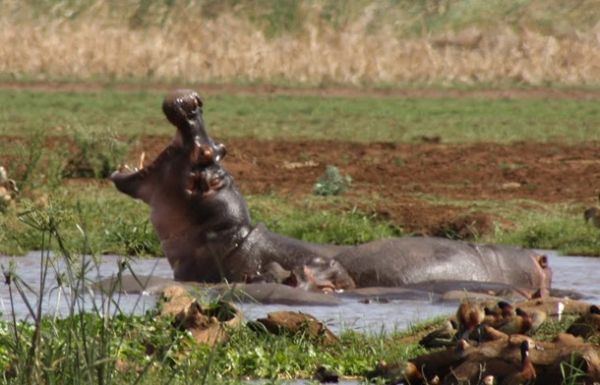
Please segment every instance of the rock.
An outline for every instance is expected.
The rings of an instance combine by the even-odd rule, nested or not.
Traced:
[[[330,369],[328,369],[323,366],[319,366],[315,371],[313,378],[317,381],[321,383],[338,383],[339,381],[339,375],[334,371]]]
[[[214,304],[204,307],[199,304],[182,286],[175,285],[167,287],[163,290],[162,297],[163,302],[160,307],[160,315],[164,317],[171,317],[175,327],[187,330],[191,333],[195,341],[212,346],[227,339],[227,328],[240,327],[242,315],[236,307],[229,303],[220,301]]]
[[[338,337],[334,334],[320,321],[311,315],[301,312],[279,311],[270,313],[264,318],[258,319],[257,322],[263,325],[266,330],[274,334],[283,334],[296,335],[303,334],[312,339],[318,340],[325,345],[330,345],[335,344],[339,341]]]

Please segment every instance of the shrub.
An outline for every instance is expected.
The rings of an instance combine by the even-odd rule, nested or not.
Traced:
[[[328,196],[333,195],[339,195],[343,193],[351,186],[352,178],[348,175],[342,175],[337,167],[328,164],[325,171],[325,174],[319,178],[315,185],[313,190],[316,195]]]

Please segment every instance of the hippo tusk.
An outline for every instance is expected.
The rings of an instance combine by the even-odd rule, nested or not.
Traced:
[[[143,169],[144,167],[145,156],[145,152],[142,152],[140,156],[139,163],[139,165],[138,169]]]

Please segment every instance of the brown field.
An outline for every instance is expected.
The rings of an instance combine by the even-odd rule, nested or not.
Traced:
[[[537,143],[494,144],[490,143],[458,144],[429,143],[353,143],[340,141],[272,140],[260,140],[249,138],[231,138],[226,140],[228,154],[225,160],[225,166],[235,178],[239,188],[245,195],[274,193],[292,201],[299,201],[311,194],[315,181],[322,175],[326,165],[336,164],[342,173],[352,176],[352,187],[345,195],[343,200],[323,202],[330,207],[349,210],[354,207],[402,227],[405,232],[434,235],[446,235],[449,230],[464,238],[489,234],[496,225],[509,230],[515,226],[501,213],[495,213],[488,208],[476,209],[475,201],[510,201],[512,206],[524,210],[539,209],[538,204],[567,204],[582,208],[595,203],[600,189],[600,146],[596,143],[579,144]],[[146,163],[158,155],[171,139],[167,136],[143,136],[129,153],[130,164],[136,164],[142,151],[146,153]],[[46,146],[51,149],[66,139],[49,137]],[[21,137],[4,137],[3,141],[16,143],[25,140]],[[16,160],[0,155],[0,163],[10,164]],[[67,182],[78,184],[98,183],[88,179]],[[110,181],[99,182],[108,186]]]
[[[561,214],[583,219],[582,213],[586,206],[596,204],[600,186],[600,147],[598,142],[516,142],[507,144],[479,142],[468,144],[446,143],[440,138],[423,136],[406,143],[361,143],[357,142],[289,139],[221,138],[229,150],[224,164],[234,177],[242,193],[249,196],[273,193],[293,206],[348,212],[356,208],[362,213],[373,214],[376,218],[400,227],[404,233],[450,236],[468,239],[495,235],[495,230],[519,231],[528,212],[539,213],[559,209]],[[284,88],[265,85],[202,85],[203,94],[255,94],[385,97],[389,95],[423,98],[443,98],[524,99],[599,100],[599,90],[549,88],[465,89],[378,89],[345,87],[315,88]],[[321,199],[304,204],[311,196],[315,181],[322,175],[327,165],[337,165],[342,173],[352,176],[352,188],[340,199]],[[8,89],[25,89],[40,92],[96,92],[104,89],[103,83],[0,82],[0,87]],[[145,152],[148,163],[170,142],[170,136],[142,136],[129,148],[128,163],[137,164],[141,153]],[[166,91],[172,89],[173,84],[115,84],[112,89],[127,92],[141,90]],[[67,179],[66,183],[77,186],[96,184],[112,189],[109,180]],[[45,147],[50,148],[62,145],[67,138],[49,136]],[[0,153],[0,164],[11,165],[18,160]],[[4,136],[3,141],[24,144],[25,137]],[[17,177],[25,172],[23,164],[15,170]]]
[[[247,137],[225,139],[228,152],[224,165],[233,175],[241,191],[246,195],[275,193],[292,201],[298,201],[311,194],[315,182],[329,164],[336,164],[342,173],[352,176],[353,185],[342,200],[326,203],[340,209],[356,208],[402,227],[405,232],[446,236],[449,230],[464,238],[489,234],[496,225],[508,230],[517,227],[502,213],[496,213],[487,208],[479,210],[474,201],[510,201],[511,205],[525,211],[539,208],[538,204],[567,204],[576,209],[595,204],[600,190],[600,145],[594,142],[576,144],[521,142],[509,144],[483,143],[464,144],[428,143],[436,138],[422,138],[422,143],[363,143],[336,141],[298,140],[259,140]],[[266,86],[202,86],[206,94],[232,93],[241,94],[280,93],[284,94],[364,96],[379,97],[391,94],[418,97],[538,98],[588,100],[600,99],[600,94],[593,90],[570,90],[546,88],[493,90],[416,89],[377,90],[349,88],[306,89],[284,89]],[[0,87],[12,89],[28,89],[42,92],[67,91],[85,92],[102,90],[102,84],[93,83],[65,84],[44,83],[28,84],[3,82]],[[146,153],[146,163],[158,155],[171,139],[167,136],[144,136],[129,151],[129,164],[136,164],[142,151]],[[151,85],[122,85],[115,88],[125,91],[140,90],[168,90],[174,86],[155,84]],[[49,137],[46,146],[52,148],[66,139]],[[23,137],[3,137],[4,141],[23,142]],[[14,160],[0,155],[0,164],[11,164]],[[72,180],[68,183],[97,183],[87,180]],[[111,185],[108,180],[100,184]]]
[[[476,232],[480,235],[491,231],[495,220],[507,227],[512,227],[502,216],[487,212],[483,213],[453,204],[439,204],[438,199],[471,201],[484,200],[527,200],[519,204],[525,209],[536,202],[594,204],[600,184],[600,150],[597,144],[572,145],[523,143],[508,145],[478,143],[470,145],[373,143],[367,144],[338,142],[229,139],[226,144],[229,151],[226,164],[244,194],[261,194],[274,192],[295,200],[311,193],[315,181],[322,173],[327,164],[339,164],[342,173],[351,175],[353,179],[352,189],[347,193],[344,203],[370,213],[374,213],[403,227],[408,232],[439,235],[448,230]],[[163,137],[145,138],[138,148],[132,150],[132,159],[143,149],[152,159],[170,139]]]
[[[529,6],[515,5],[516,13],[503,18],[500,2],[485,15],[485,1],[478,5],[482,19],[452,21],[463,2],[433,1],[425,2],[421,32],[415,32],[421,22],[400,6],[394,7],[386,2],[364,2],[354,6],[354,13],[337,23],[322,21],[326,6],[333,3],[324,1],[304,2],[290,10],[300,14],[301,20],[290,19],[291,30],[274,34],[251,20],[261,17],[248,4],[215,10],[214,2],[189,2],[188,6],[165,8],[151,2],[148,9],[142,7],[144,2],[122,5],[109,1],[96,1],[82,11],[69,8],[70,3],[58,1],[55,7],[47,10],[4,3],[0,7],[0,72],[5,78],[62,79],[110,79],[177,80],[187,82],[258,82],[314,85],[331,84],[371,85],[428,84],[513,84],[536,85],[552,84],[575,85],[597,85],[600,78],[600,25],[591,23],[585,16],[594,10],[593,1],[586,0],[570,8],[557,2],[533,1]],[[426,23],[434,23],[440,17],[443,28],[426,27]]]

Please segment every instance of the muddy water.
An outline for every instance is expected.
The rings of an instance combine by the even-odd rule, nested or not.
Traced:
[[[439,315],[451,314],[455,308],[455,304],[441,303],[430,300],[397,300],[386,303],[377,303],[363,304],[354,299],[344,299],[340,306],[297,306],[246,304],[241,305],[246,319],[253,319],[264,316],[269,312],[277,310],[297,310],[309,313],[324,321],[336,332],[348,328],[359,331],[378,332],[405,328],[409,325]],[[3,318],[11,317],[13,313],[18,318],[31,319],[27,301],[33,309],[37,308],[37,300],[41,279],[40,253],[33,252],[23,257],[0,257],[0,264],[3,270],[7,270],[12,260],[16,274],[33,290],[23,289],[24,299],[12,284],[12,302],[8,284],[0,284],[0,310]],[[598,276],[600,269],[600,258],[572,257],[559,256],[549,251],[550,262],[554,272],[554,288],[576,291],[582,293],[589,302],[600,303],[600,280]],[[59,316],[69,314],[69,307],[74,291],[57,285],[57,274],[64,282],[68,276],[65,265],[60,262],[49,268],[45,287],[42,306],[45,313],[52,316]],[[117,295],[110,300],[85,291],[85,308],[89,310],[96,309],[104,313],[111,314],[120,310],[126,313],[142,313],[155,305],[155,297],[150,295]],[[84,259],[84,264],[89,266],[85,276],[90,283],[117,273],[122,258],[114,256],[104,256],[93,264],[90,258]],[[138,274],[171,278],[172,272],[165,259],[135,259],[129,261],[132,270]]]

